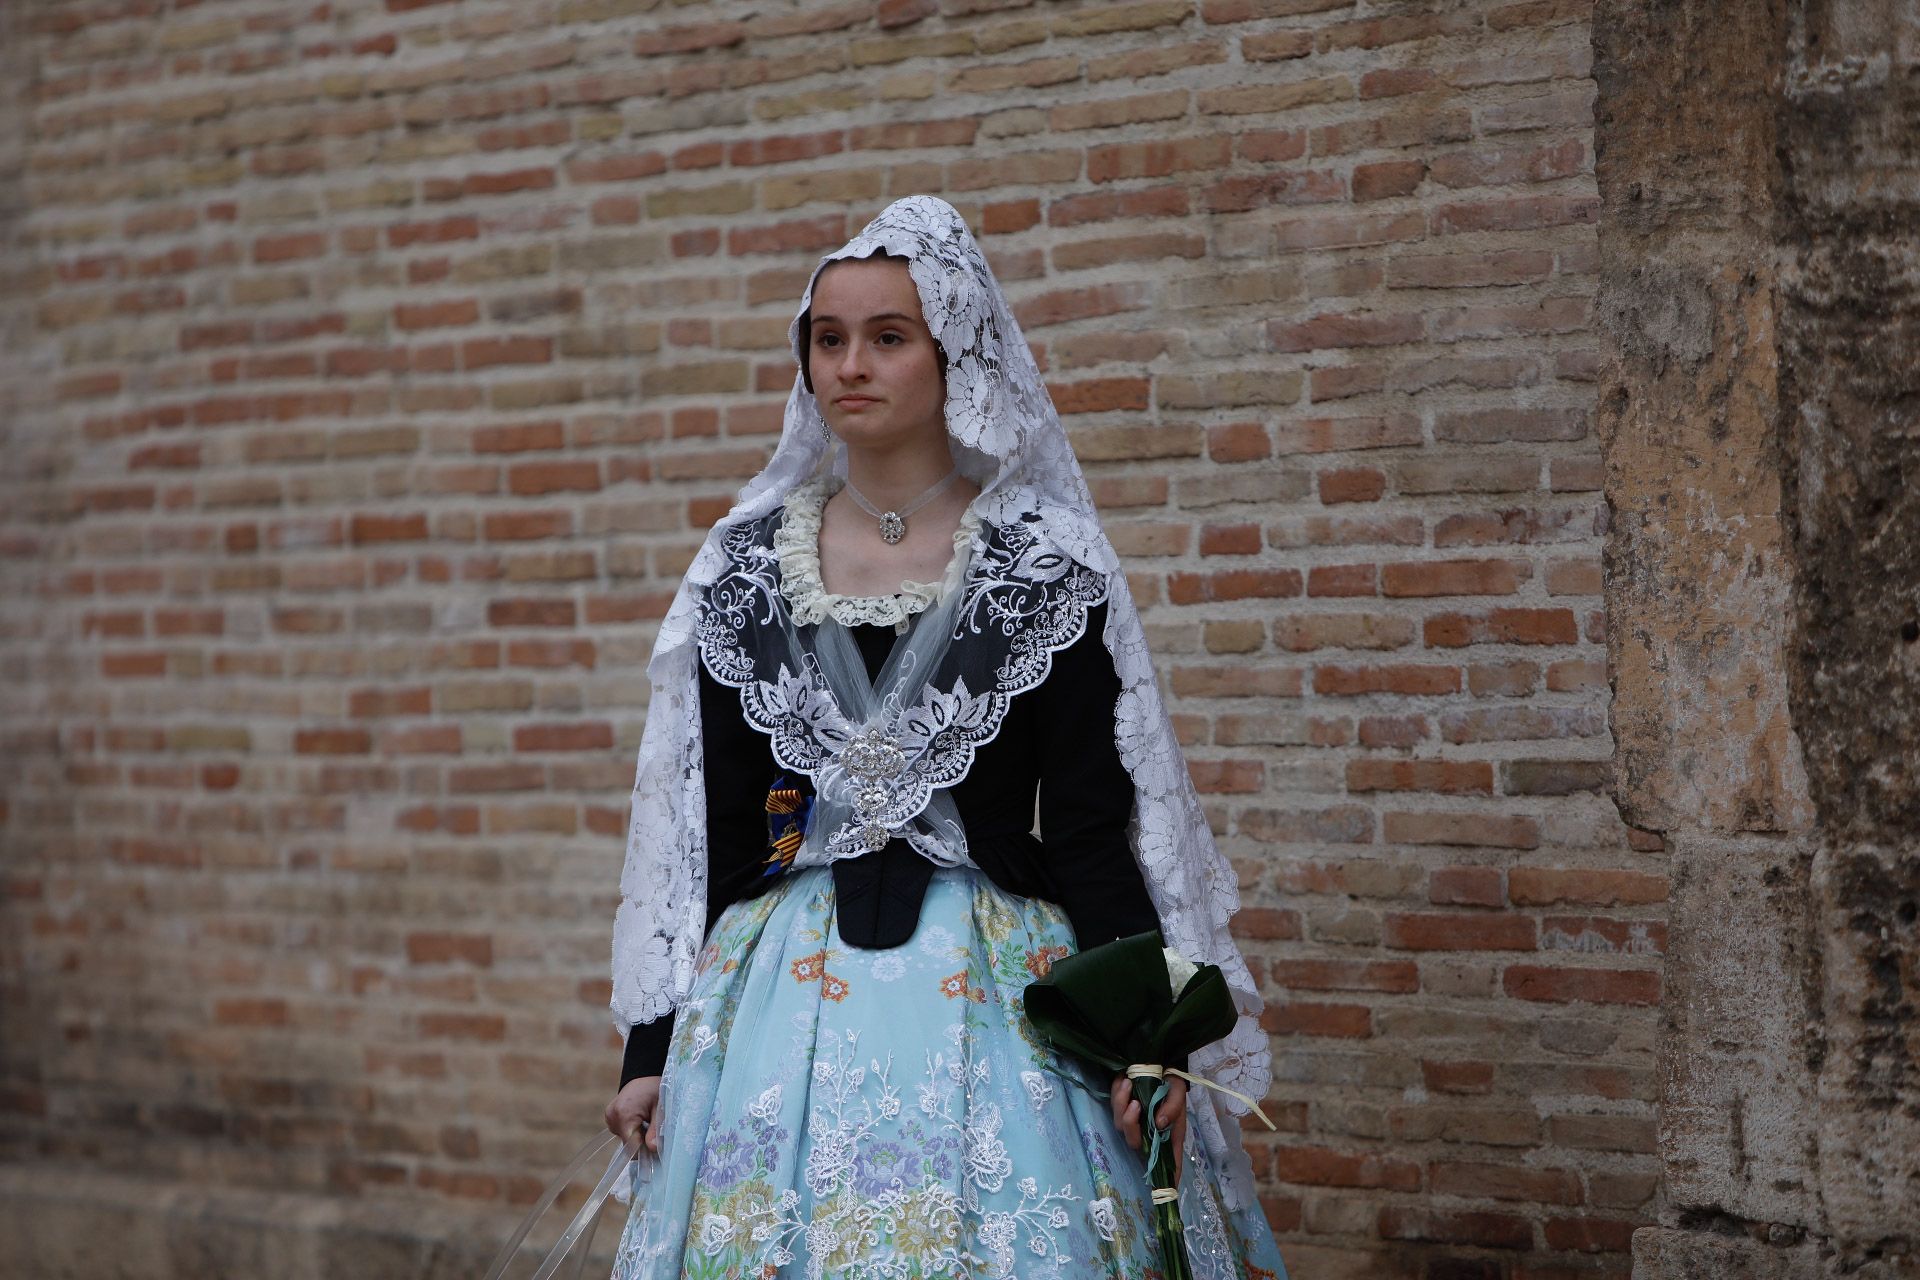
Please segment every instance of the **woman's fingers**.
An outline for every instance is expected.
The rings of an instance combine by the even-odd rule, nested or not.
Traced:
[[[1167,1092],[1156,1112],[1155,1119],[1158,1127],[1169,1128],[1185,1117],[1188,1082],[1177,1077],[1168,1082]]]
[[[1141,1104],[1134,1098],[1131,1081],[1124,1074],[1115,1076],[1110,1095],[1115,1125],[1129,1144],[1137,1150],[1141,1145]]]
[[[623,1087],[606,1109],[607,1127],[618,1137],[630,1158],[638,1154],[643,1141],[657,1155],[660,1149],[658,1104],[660,1078],[656,1076],[634,1079]]]

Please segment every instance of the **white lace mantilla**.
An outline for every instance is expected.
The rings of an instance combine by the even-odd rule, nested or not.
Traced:
[[[823,476],[793,489],[786,498],[784,518],[775,532],[773,545],[780,565],[780,586],[795,624],[810,625],[831,617],[845,625],[891,625],[902,630],[909,619],[957,587],[965,574],[974,536],[981,523],[979,513],[969,505],[953,534],[953,552],[943,577],[937,581],[903,581],[897,593],[869,596],[837,594],[826,590],[818,550],[823,507],[843,481]]]
[[[1271,1083],[1270,1046],[1257,1020],[1264,1003],[1227,924],[1239,905],[1237,876],[1215,842],[1173,731],[1123,566],[1104,532],[1081,470],[1011,308],[963,219],[938,197],[913,196],[895,202],[819,266],[884,252],[905,259],[928,327],[946,360],[945,416],[952,453],[964,476],[979,485],[980,530],[1030,525],[1039,546],[1103,583],[1107,612],[1103,637],[1122,685],[1114,716],[1114,738],[1137,793],[1129,838],[1169,944],[1195,962],[1220,965],[1242,1015],[1230,1036],[1191,1055],[1192,1070],[1258,1099]],[[772,517],[811,480],[846,476],[845,449],[831,442],[816,400],[796,371],[775,453],[704,540],[658,631],[648,671],[652,694],[639,754],[613,947],[612,1019],[618,1028],[668,1015],[690,989],[706,925],[706,821],[698,681],[703,649],[726,647],[703,631],[726,613],[707,589],[738,570],[734,554],[740,531]],[[1191,1129],[1220,1167],[1232,1208],[1255,1204],[1252,1172],[1233,1119],[1245,1106],[1198,1089],[1188,1098]],[[801,714],[772,671],[735,662],[735,687],[753,683],[765,719]],[[967,682],[968,696],[1009,696],[1019,677],[1003,681],[997,671]],[[1012,617],[1007,660],[1019,666],[1023,656],[1028,621]],[[788,330],[794,357],[801,360],[799,316],[809,307],[818,268]],[[983,633],[1004,593],[987,586],[978,595]],[[802,605],[854,622],[821,592]],[[768,536],[755,544],[768,574],[781,562]],[[934,607],[907,594],[894,602],[904,617]],[[1042,566],[1030,563],[1016,573],[1031,582]],[[745,593],[762,589],[736,580],[726,590]],[[759,695],[762,680],[776,688],[774,699]],[[929,685],[958,696],[958,682]],[[986,647],[955,643],[966,654]]]

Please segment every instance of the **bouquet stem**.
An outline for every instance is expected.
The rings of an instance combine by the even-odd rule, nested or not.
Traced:
[[[1142,1118],[1145,1130],[1151,1134],[1147,1149],[1147,1173],[1151,1196],[1150,1215],[1158,1241],[1166,1280],[1191,1280],[1191,1272],[1184,1240],[1184,1226],[1177,1199],[1174,1195],[1177,1158],[1169,1130],[1158,1126],[1154,1118],[1167,1090],[1164,1078],[1144,1075],[1130,1078],[1135,1097],[1143,1100]]]

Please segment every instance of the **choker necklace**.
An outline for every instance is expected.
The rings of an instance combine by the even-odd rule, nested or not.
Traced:
[[[846,490],[861,508],[879,520],[879,536],[888,544],[898,544],[907,533],[906,518],[949,486],[959,474],[956,465],[944,478],[899,510],[880,511],[871,503],[848,481],[843,482]]]

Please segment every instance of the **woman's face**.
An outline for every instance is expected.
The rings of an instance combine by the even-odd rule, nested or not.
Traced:
[[[832,263],[817,279],[810,303],[809,373],[821,412],[834,434],[855,448],[889,449],[927,435],[945,435],[943,377],[935,341],[923,321],[919,298],[904,261],[856,259]]]

